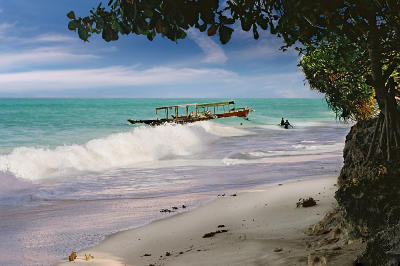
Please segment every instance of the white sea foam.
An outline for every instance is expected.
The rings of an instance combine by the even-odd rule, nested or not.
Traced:
[[[222,162],[226,165],[230,165],[251,164],[263,164],[272,163],[276,164],[283,163],[283,164],[292,163],[306,162],[314,160],[320,160],[323,158],[337,157],[337,154],[331,153],[327,153],[323,154],[317,154],[301,155],[297,155],[285,157],[267,157],[249,160],[243,159],[224,158]]]
[[[306,153],[327,152],[331,152],[341,150],[343,149],[344,145],[343,143],[332,143],[334,144],[330,144],[310,145],[303,145],[305,144],[292,145],[293,148],[301,153]],[[308,142],[311,143],[315,143],[313,142]]]
[[[204,122],[197,123],[191,124],[188,125],[191,126],[197,126],[201,125],[202,128],[207,132],[211,134],[223,137],[246,136],[245,135],[251,134],[250,132],[243,129],[238,128],[220,124],[219,124],[206,121]]]
[[[173,125],[169,124],[156,127],[138,127],[128,132],[113,134],[103,138],[94,139],[82,145],[71,145],[59,146],[53,149],[45,148],[23,147],[16,148],[9,154],[0,156],[0,171],[8,171],[17,176],[25,179],[34,180],[73,173],[79,171],[102,171],[115,168],[125,167],[142,163],[189,155],[200,152],[211,141],[219,136],[228,136],[245,134],[245,131],[240,130],[230,127],[217,125],[211,122],[205,122],[188,125]]]
[[[303,160],[300,156],[309,156],[325,154],[330,153],[341,152],[344,146],[344,143],[334,143],[330,144],[310,145],[299,144],[295,145],[291,145],[292,149],[290,150],[257,150],[241,152],[233,154],[223,159],[223,163],[227,165],[231,165],[251,163],[262,163],[286,161],[291,157],[297,157],[296,161],[297,160]],[[274,159],[270,159],[274,157]]]

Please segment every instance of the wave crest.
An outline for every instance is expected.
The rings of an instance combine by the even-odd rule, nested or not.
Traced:
[[[233,135],[230,132],[243,135],[244,131],[237,131],[233,128],[214,124],[211,122],[204,122],[187,125],[176,125],[168,124],[156,127],[151,127],[143,126],[135,128],[128,132],[119,133],[113,134],[103,138],[94,139],[82,145],[71,145],[59,146],[52,149],[48,148],[20,147],[16,148],[9,154],[0,156],[0,171],[8,171],[21,178],[32,180],[69,174],[80,171],[102,171],[114,168],[126,167],[140,163],[155,161],[178,156],[185,156],[202,151],[206,144],[219,136]]]

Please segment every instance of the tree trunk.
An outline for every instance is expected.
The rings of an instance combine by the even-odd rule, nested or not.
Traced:
[[[379,145],[379,149],[374,148],[376,136],[373,137],[373,141],[371,143],[370,151],[382,151],[386,160],[389,161],[396,158],[399,149],[400,139],[400,129],[399,112],[397,109],[397,105],[394,96],[394,83],[384,79],[382,68],[382,54],[380,50],[380,40],[376,23],[376,18],[372,16],[369,20],[370,26],[370,30],[368,38],[368,49],[371,65],[373,84],[377,101],[382,115],[383,113],[383,121]]]

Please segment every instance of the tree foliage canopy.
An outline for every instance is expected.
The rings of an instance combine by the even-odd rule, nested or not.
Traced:
[[[339,119],[349,120],[365,120],[370,118],[376,113],[374,94],[372,87],[366,83],[367,76],[371,74],[371,70],[368,66],[368,57],[365,50],[361,49],[342,38],[336,40],[336,42],[325,43],[313,49],[308,49],[308,52],[301,59],[299,64],[307,79],[311,88],[316,90],[324,94],[328,104],[335,113]]]

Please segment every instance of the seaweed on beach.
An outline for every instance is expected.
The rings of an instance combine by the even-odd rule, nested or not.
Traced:
[[[296,205],[297,208],[302,207],[311,207],[316,205],[317,204],[315,200],[311,197],[307,199],[304,199],[300,198]]]
[[[203,235],[203,238],[209,238],[215,236],[216,234],[228,232],[228,230],[218,230],[214,232],[210,232]]]

